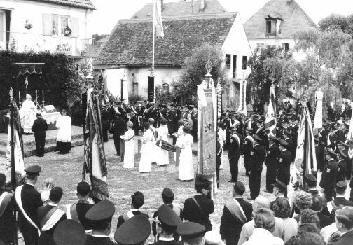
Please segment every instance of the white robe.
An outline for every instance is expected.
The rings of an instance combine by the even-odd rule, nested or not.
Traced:
[[[124,162],[123,167],[126,168],[134,168],[134,160],[135,146],[134,135],[134,131],[131,129],[129,129],[129,130],[125,132],[125,134],[121,136],[121,139],[123,139],[125,143],[125,147]]]
[[[193,138],[190,134],[186,134],[179,137],[178,145],[181,149],[180,155],[179,170],[179,179],[183,181],[190,180],[194,179],[194,168],[193,164],[192,151]]]
[[[62,142],[71,142],[71,117],[67,116],[62,116],[60,117],[59,117],[56,123],[56,127],[58,128],[57,137],[57,141]]]
[[[159,158],[157,164],[160,166],[168,165],[169,163],[169,151],[163,150],[163,149],[159,147],[158,152],[159,150]],[[162,125],[157,129],[158,132],[158,136],[160,140],[164,140],[164,141],[168,142],[168,128],[166,125]]]
[[[19,110],[21,125],[24,131],[24,133],[32,133],[32,127],[34,122],[36,118],[36,108],[34,102],[31,100],[25,100],[22,105],[21,109]]]
[[[153,151],[154,137],[153,133],[151,129],[148,129],[144,134],[142,139],[141,154],[141,158],[139,164],[139,171],[140,173],[144,173],[151,172],[151,167]]]

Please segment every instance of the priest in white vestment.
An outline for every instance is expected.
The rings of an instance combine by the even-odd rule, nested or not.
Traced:
[[[57,129],[58,127],[57,138],[57,149],[60,153],[61,154],[66,154],[70,152],[71,148],[71,117],[70,117],[65,109],[62,110],[62,115],[57,119],[56,124]]]
[[[32,133],[32,127],[34,122],[36,118],[36,107],[32,99],[31,95],[27,94],[26,96],[26,100],[22,103],[22,106],[20,110],[19,111],[20,115],[21,127],[23,128],[23,132],[26,134],[28,134]]]

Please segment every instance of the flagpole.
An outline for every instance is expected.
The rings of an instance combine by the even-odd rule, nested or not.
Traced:
[[[13,190],[15,190],[16,186],[16,182],[15,167],[15,158],[14,153],[15,155],[14,144],[14,115],[13,96],[13,89],[11,86],[9,94],[10,96],[10,122],[11,144],[10,142],[11,148],[11,182]]]
[[[155,24],[156,20],[155,13],[156,15],[155,10],[156,12],[155,5],[155,1],[157,0],[152,0],[152,6],[153,10],[152,17],[153,15],[152,20],[152,29],[153,27],[152,36],[153,34],[152,40],[153,44],[152,45],[152,63],[151,72],[151,76],[154,77],[155,58]]]

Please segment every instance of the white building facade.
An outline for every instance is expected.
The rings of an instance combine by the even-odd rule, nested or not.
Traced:
[[[90,1],[82,0],[54,0],[50,1],[32,0],[0,0],[0,50],[10,50],[18,52],[24,52],[35,51],[33,52],[47,51],[54,53],[58,52],[73,56],[81,56],[82,51],[91,43],[92,34],[90,30],[90,15],[95,8]]]

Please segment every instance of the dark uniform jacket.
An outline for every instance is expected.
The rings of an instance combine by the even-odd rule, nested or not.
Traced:
[[[252,216],[252,211],[253,211],[251,203],[250,203],[246,201],[242,198],[236,198],[236,199],[242,208],[246,217],[246,219],[244,223],[230,211],[226,204],[223,209],[223,213],[221,219],[220,232],[222,239],[226,240],[226,245],[230,245],[237,244],[239,239],[243,224],[251,220]]]
[[[129,219],[129,215],[127,214],[123,215],[122,215],[118,217],[117,229],[126,221]],[[133,216],[138,215],[143,215],[147,217],[145,218],[149,218],[148,215],[138,210],[134,211],[128,211],[131,212]]]
[[[238,140],[234,138],[232,142],[229,145],[228,152],[228,156],[229,160],[233,159],[238,160],[240,157],[240,142],[238,142]],[[240,138],[239,139],[240,141]]]
[[[42,118],[37,118],[34,122],[33,127],[32,125],[32,130],[34,133],[34,138],[35,136],[36,140],[38,139],[45,139],[46,135],[46,130],[48,130],[48,126],[46,120]]]
[[[23,209],[25,210],[27,214],[38,227],[39,225],[39,220],[37,214],[37,209],[43,205],[43,202],[42,202],[40,193],[34,188],[34,186],[28,184],[24,184],[22,188],[21,196]],[[20,227],[23,226],[28,226],[32,227],[32,225],[28,223],[24,216],[23,217],[22,212],[19,212],[19,223]]]
[[[290,178],[290,167],[292,160],[292,155],[290,151],[288,150],[284,150],[286,151],[280,151],[279,160],[278,175],[278,179],[287,185],[289,184]]]
[[[2,241],[6,243],[12,242],[13,241],[16,229],[16,220],[13,212],[15,207],[15,204],[14,199],[12,194],[0,191],[0,196],[4,195],[3,201],[0,204],[0,241]]]
[[[48,220],[48,213],[54,209],[55,208],[56,210],[56,207],[52,205],[48,204],[44,205],[46,206],[39,207],[37,211],[38,217],[38,219],[40,223],[41,230],[46,223],[46,220]],[[42,235],[44,232],[46,233],[53,236],[54,230],[60,222],[67,219],[66,214],[63,214],[59,220],[57,220],[56,224],[50,229],[46,231],[42,231]]]
[[[199,223],[200,224],[205,226],[206,227],[206,231],[208,231],[212,230],[212,225],[209,219],[209,215],[213,213],[214,211],[214,204],[213,200],[204,195],[196,195],[192,198],[189,198],[185,200],[184,207],[182,214],[182,218],[191,222]]]
[[[77,203],[72,205],[70,209],[71,217],[72,219],[81,223],[85,230],[92,230],[93,224],[92,226],[92,222],[85,218],[85,216],[88,211],[94,204],[89,203],[84,201],[78,201]]]

